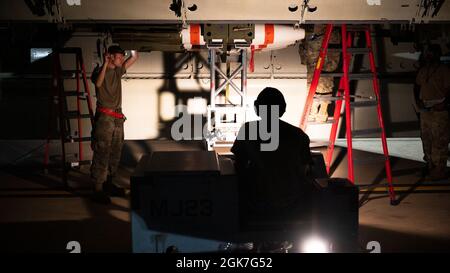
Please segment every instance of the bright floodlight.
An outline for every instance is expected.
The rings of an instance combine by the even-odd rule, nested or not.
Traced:
[[[301,247],[301,251],[304,253],[328,253],[329,251],[329,246],[328,242],[316,236],[308,238],[302,243]]]

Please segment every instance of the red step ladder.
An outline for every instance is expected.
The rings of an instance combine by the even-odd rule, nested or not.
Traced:
[[[357,107],[376,106],[379,128],[381,136],[386,174],[388,185],[388,189],[391,205],[396,205],[396,198],[394,189],[392,183],[392,178],[391,167],[388,150],[380,100],[380,92],[374,55],[372,48],[370,25],[352,26],[340,25],[341,29],[343,65],[343,73],[326,73],[326,76],[340,77],[340,82],[336,97],[329,98],[330,102],[335,102],[335,109],[333,118],[331,121],[332,125],[326,157],[325,162],[329,174],[332,159],[343,102],[345,105],[345,115],[348,169],[348,179],[354,184],[354,172],[352,140],[351,111],[352,107]],[[334,26],[333,24],[328,24],[324,36],[318,59],[316,65],[300,124],[300,128],[306,130],[309,116],[319,80],[322,75],[322,69],[327,53],[330,39]],[[353,100],[360,97],[350,95],[350,80],[365,80],[372,80],[372,85],[375,98],[364,98],[367,100],[357,101]],[[349,70],[352,57],[355,54],[368,54],[370,63],[370,73],[350,73]],[[353,39],[355,33],[362,33],[362,37],[366,40],[366,48],[361,48],[353,47]]]
[[[55,49],[53,53],[53,69],[52,86],[49,98],[49,112],[48,135],[45,148],[44,163],[45,170],[48,170],[49,160],[49,146],[53,131],[58,131],[61,142],[62,158],[61,157],[62,173],[62,179],[65,186],[68,186],[67,181],[68,171],[73,167],[77,167],[91,164],[91,160],[86,160],[83,147],[83,143],[91,141],[91,136],[84,136],[82,122],[83,119],[89,119],[92,127],[94,123],[94,116],[92,106],[91,96],[84,63],[81,48],[63,48],[61,49]],[[63,70],[61,63],[61,54],[74,54],[76,70]],[[66,143],[78,143],[78,153],[75,154],[76,160],[72,161],[67,159],[66,148]],[[76,90],[72,91],[66,91],[64,85],[65,80],[76,80]],[[69,110],[67,101],[67,97],[76,97],[76,110]],[[71,135],[71,120],[77,120],[77,129],[74,136]],[[58,130],[54,130],[52,125],[57,117],[59,122],[59,126]],[[86,101],[88,113],[83,114],[82,101]],[[81,82],[84,90],[82,92]]]

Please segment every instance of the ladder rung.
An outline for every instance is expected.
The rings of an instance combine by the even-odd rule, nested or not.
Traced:
[[[348,48],[347,51],[348,53],[357,54],[366,54],[370,52],[370,49],[368,48]]]
[[[92,140],[92,138],[90,137],[84,137],[80,138],[76,137],[74,138],[70,138],[66,140],[66,143],[84,142],[88,142]]]
[[[66,91],[62,93],[66,96],[76,96],[80,95],[80,97],[84,96],[85,98],[87,95],[87,93],[85,92],[70,91]]]
[[[370,128],[372,129],[368,129],[356,130],[352,131],[352,136],[358,136],[370,134],[376,133],[380,133],[382,132],[381,128]]]
[[[82,73],[84,72],[82,70],[78,70],[74,69],[76,70],[61,70],[62,73],[67,74],[73,74],[77,73],[77,72],[81,74]]]
[[[373,79],[373,73],[349,73],[349,80],[360,80],[369,79]]]
[[[343,75],[343,73],[336,72],[338,73],[332,72],[322,72],[321,75],[321,77],[342,77]]]
[[[369,26],[367,25],[347,25],[347,31],[350,32],[354,32],[370,30]]]
[[[343,97],[341,96],[330,96],[326,97],[316,97],[315,96],[314,101],[336,101],[343,100]]]
[[[344,100],[344,97],[342,96],[322,96],[324,97],[318,96],[320,97],[314,97],[313,100],[316,101],[337,101]],[[373,101],[377,102],[371,97],[364,97],[360,96],[350,95],[351,98],[366,99],[364,102],[367,101]],[[344,90],[340,91],[343,92],[343,91]],[[358,102],[360,101],[355,101]]]
[[[364,72],[362,73],[349,73],[349,80],[360,80],[373,79],[373,74],[370,72]],[[322,71],[321,76],[326,77],[343,77],[343,73],[341,72],[323,72]]]
[[[66,117],[69,119],[76,119],[80,118],[81,119],[87,118],[91,118],[90,114],[81,114],[77,111],[69,111],[66,113]]]
[[[355,101],[350,103],[352,107],[370,107],[379,105],[377,100],[366,100],[364,101]]]
[[[67,165],[71,167],[77,167],[83,165],[91,165],[92,161],[90,160],[82,160],[84,161],[79,161],[67,162]]]
[[[335,123],[334,118],[329,118],[327,121],[323,122],[312,121],[308,122],[308,125],[316,125],[331,124]]]
[[[77,70],[63,70],[65,71],[61,71],[60,77],[64,80],[69,80],[78,78],[76,76],[76,74]],[[78,70],[78,74],[81,80],[82,80],[83,76],[83,72],[80,70]]]

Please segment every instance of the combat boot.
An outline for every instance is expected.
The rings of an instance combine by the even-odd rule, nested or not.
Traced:
[[[121,187],[118,186],[112,182],[113,180],[113,178],[112,177],[108,177],[107,181],[103,184],[103,192],[112,197],[124,197],[126,196],[125,189]]]
[[[102,190],[103,185],[104,184],[95,179],[92,181],[94,185],[93,189],[93,193],[91,197],[91,200],[96,203],[100,204],[107,205],[111,203],[111,200],[109,196]]]
[[[320,109],[316,117],[316,122],[321,123],[326,123],[328,119],[328,108],[329,102],[321,102],[320,105]]]
[[[111,199],[110,198],[105,192],[101,191],[94,191],[93,195],[91,196],[91,200],[96,203],[100,204],[107,205],[111,203]]]
[[[313,101],[313,104],[312,104],[310,112],[308,118],[308,122],[314,122],[316,119],[316,117],[319,111],[319,102],[317,101]]]
[[[435,167],[430,172],[425,178],[425,180],[433,181],[437,181],[446,180],[448,179],[448,177],[445,171],[445,168],[441,168]]]
[[[328,114],[318,114],[316,117],[316,122],[321,123],[326,123],[328,119]]]

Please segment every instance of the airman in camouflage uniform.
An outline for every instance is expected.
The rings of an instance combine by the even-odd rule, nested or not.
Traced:
[[[302,60],[304,60],[307,67],[307,84],[308,92],[310,87],[322,44],[326,29],[326,25],[314,25],[314,27],[310,26],[307,30],[304,44],[302,50]],[[325,98],[332,96],[334,84],[334,79],[331,77],[325,77],[321,76],[316,91],[316,96],[317,100],[314,100],[309,117],[310,120],[315,120],[318,122],[326,122],[328,118],[328,105],[331,103]],[[328,52],[324,62],[322,72],[334,72],[338,68],[340,57],[340,52]],[[339,29],[334,29],[330,38],[330,44],[340,44],[340,36]],[[323,102],[319,99],[324,99]]]
[[[125,196],[124,189],[114,184],[113,181],[119,165],[124,138],[124,129],[123,127],[125,119],[121,109],[122,99],[122,90],[121,79],[128,69],[138,58],[137,52],[132,51],[132,56],[125,60],[125,51],[118,46],[110,46],[105,56],[103,65],[101,71],[94,73],[92,78],[95,83],[97,99],[97,105],[94,125],[92,135],[93,162],[91,168],[91,175],[94,185],[94,191],[93,200],[99,203],[106,204],[111,203],[110,196]],[[110,178],[108,180],[108,173]]]
[[[441,50],[438,45],[430,45],[425,52],[425,58],[426,64],[419,70],[416,81],[417,86],[415,94],[417,104],[421,110],[420,117],[421,133],[424,155],[424,159],[427,163],[426,180],[436,180],[447,179],[446,168],[448,156],[448,146],[450,138],[450,126],[448,104],[450,96],[450,68],[445,65],[440,63]]]

